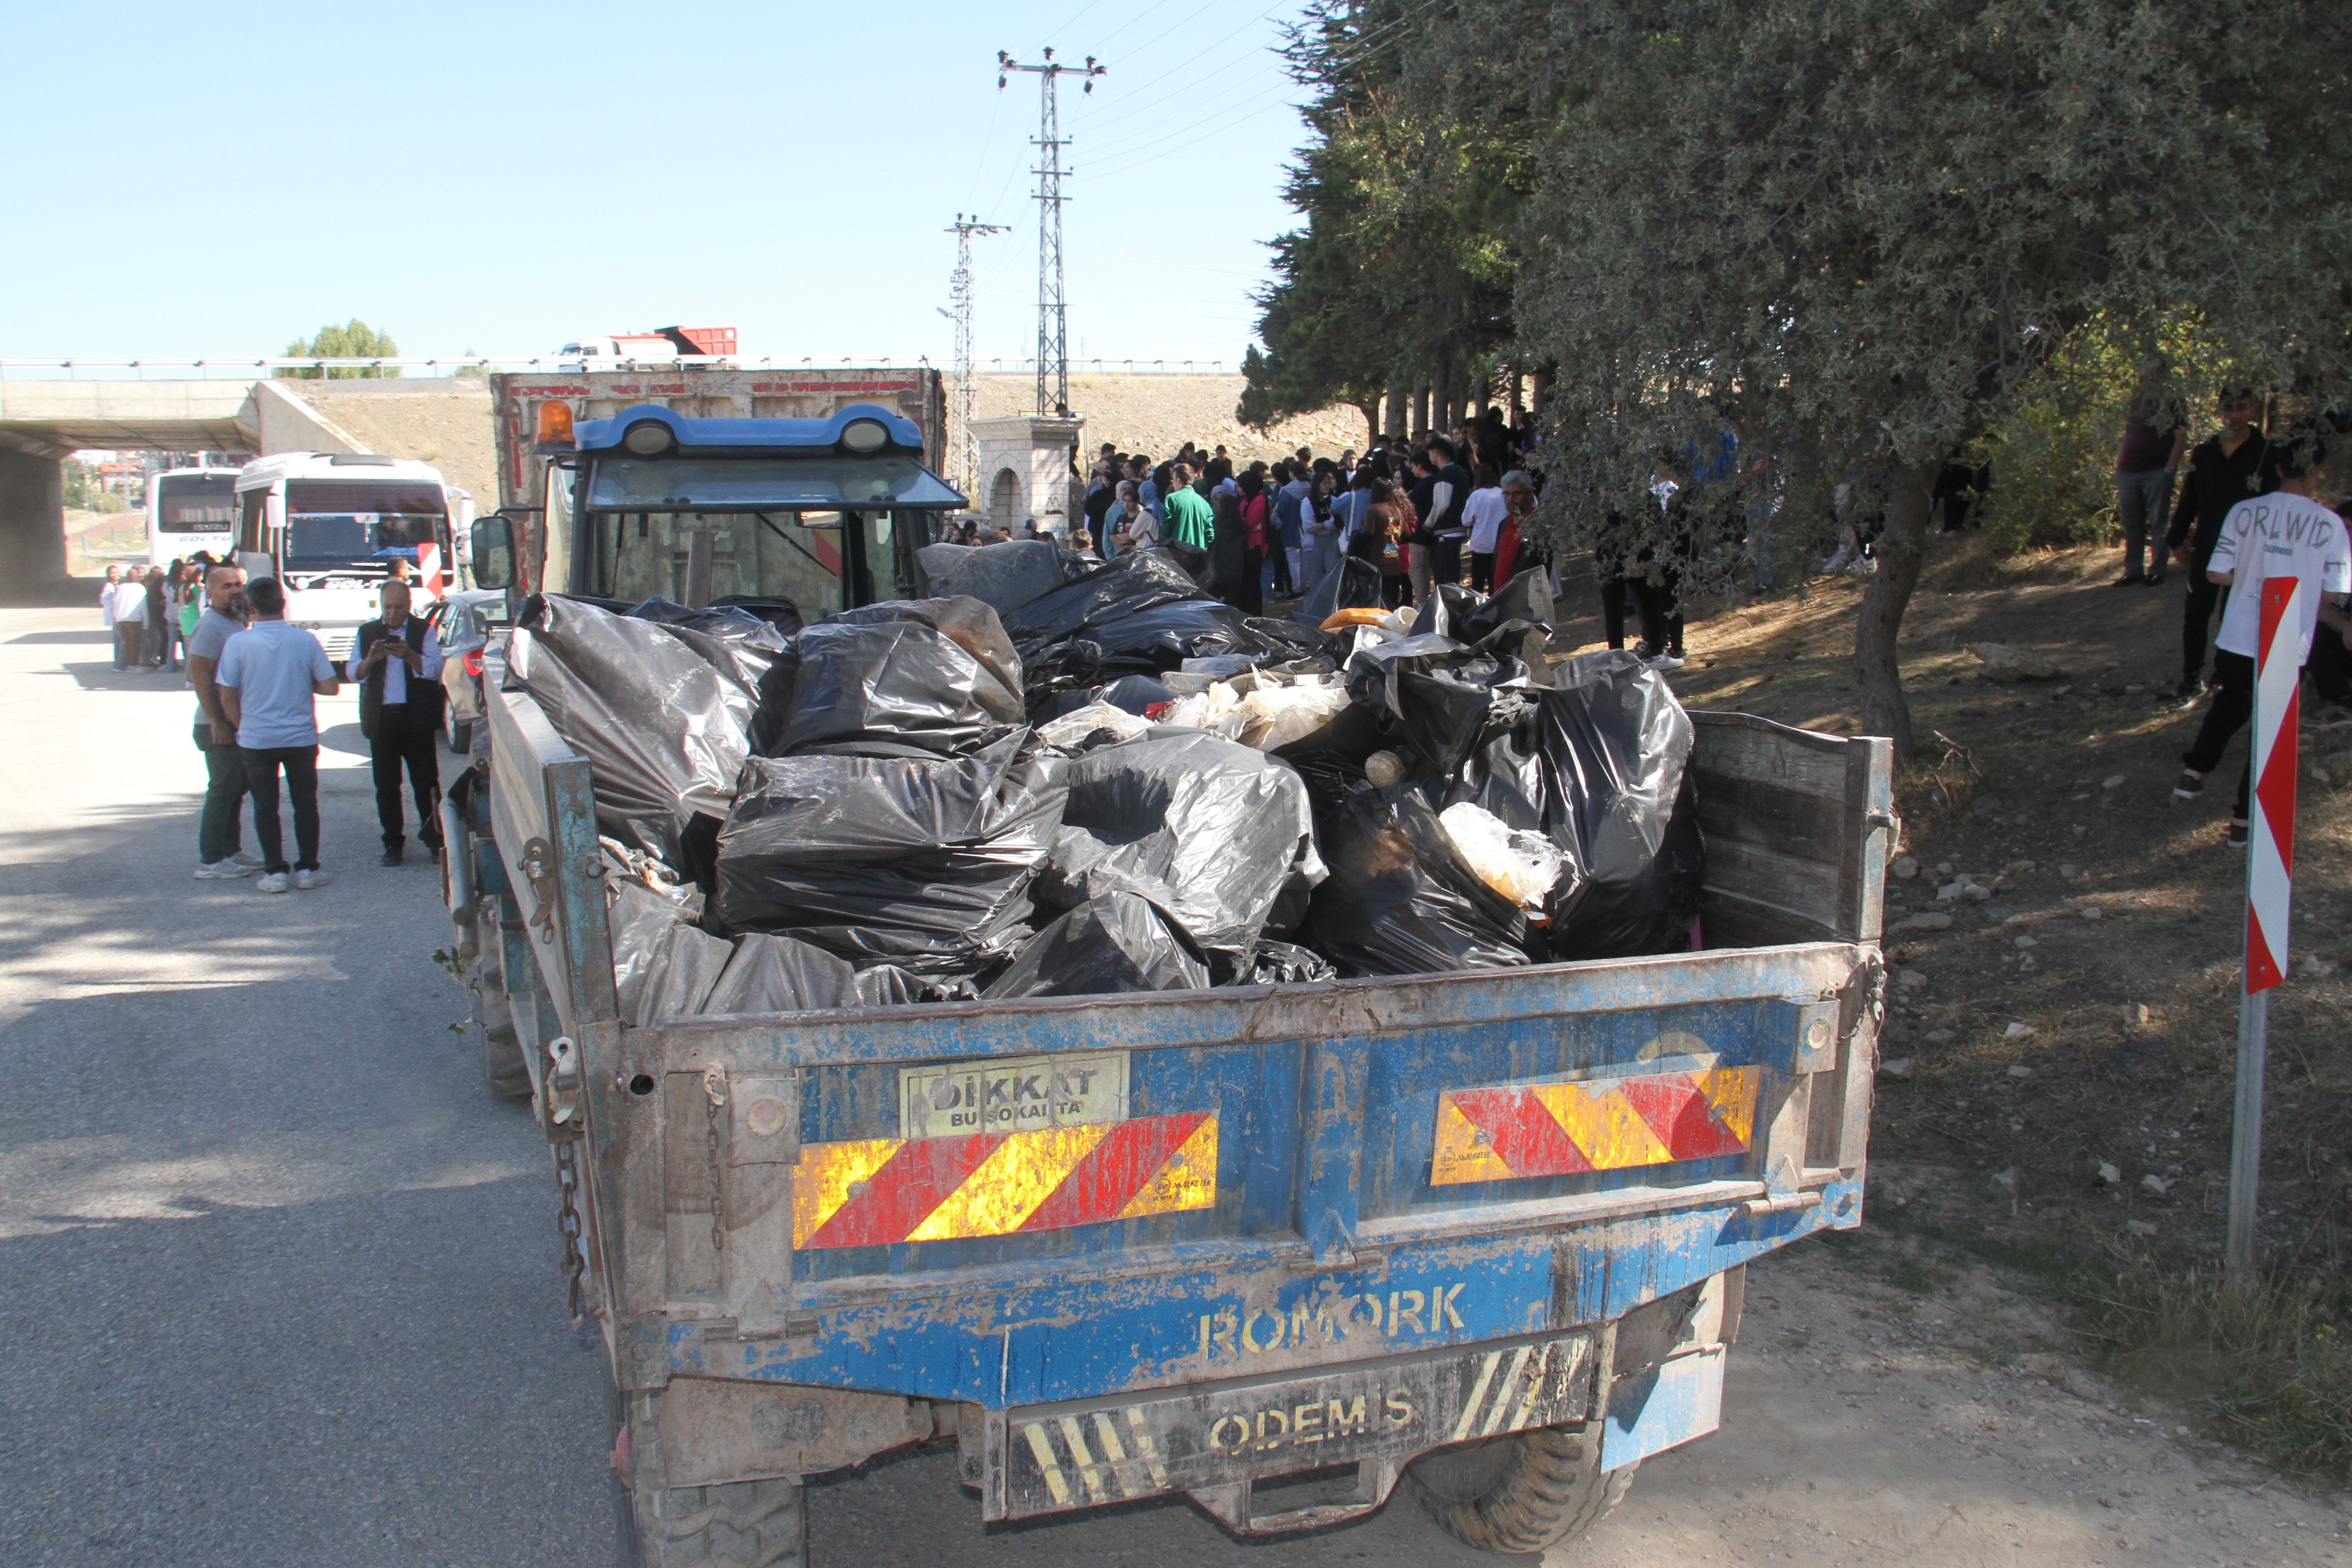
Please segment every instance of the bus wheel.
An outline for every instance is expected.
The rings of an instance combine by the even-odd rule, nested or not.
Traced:
[[[1404,1475],[1427,1510],[1444,1531],[1469,1546],[1496,1553],[1536,1553],[1587,1531],[1611,1511],[1629,1489],[1639,1462],[1605,1473],[1599,1468],[1601,1422],[1584,1426],[1541,1428],[1441,1450],[1420,1458]]]

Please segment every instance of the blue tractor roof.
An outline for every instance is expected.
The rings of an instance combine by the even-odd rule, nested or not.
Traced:
[[[574,436],[576,448],[582,452],[621,449],[628,429],[650,421],[668,427],[675,441],[670,449],[678,452],[763,452],[780,455],[849,455],[919,454],[923,447],[921,429],[914,421],[877,405],[856,403],[822,418],[693,418],[658,405],[637,405],[610,418],[579,422]],[[861,420],[879,422],[887,437],[884,444],[868,451],[856,451],[843,442],[847,426]]]

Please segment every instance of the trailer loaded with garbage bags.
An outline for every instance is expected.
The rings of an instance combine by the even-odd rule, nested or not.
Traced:
[[[572,1310],[601,1330],[614,1394],[613,1459],[649,1563],[799,1563],[803,1480],[914,1444],[955,1444],[979,1525],[1180,1492],[1244,1536],[1328,1526],[1381,1509],[1400,1481],[1457,1538],[1502,1553],[1540,1551],[1604,1515],[1647,1456],[1715,1430],[1748,1260],[1816,1231],[1858,1225],[1882,983],[1880,883],[1895,835],[1886,742],[1684,710],[1664,679],[1629,655],[1569,647],[1538,573],[1489,597],[1451,588],[1401,612],[1343,570],[1297,616],[1248,616],[1207,594],[1200,558],[1153,548],[1101,565],[1030,545],[921,551],[925,592],[784,626],[747,612],[549,595],[529,599],[491,680],[488,751],[458,795],[452,900],[484,937],[483,981],[510,1014],[532,1108],[553,1147]]]

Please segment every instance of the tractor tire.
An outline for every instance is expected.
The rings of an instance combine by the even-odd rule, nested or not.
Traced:
[[[452,753],[462,756],[470,753],[473,724],[471,721],[446,720],[443,727],[446,744]]]
[[[639,1559],[645,1568],[800,1568],[806,1563],[803,1490],[799,1481],[779,1479],[694,1487],[636,1489],[632,1498]]]
[[[659,1427],[645,1395],[624,1395],[616,1388],[608,1363],[604,1378],[610,1429],[614,1435],[612,1463],[622,1560],[633,1568],[805,1568],[805,1495],[798,1479],[778,1479],[669,1488],[640,1483],[640,1477],[659,1474]],[[641,1439],[646,1451],[633,1451],[632,1436]],[[628,1419],[634,1405],[639,1418]]]
[[[1475,1549],[1504,1554],[1535,1554],[1585,1532],[1609,1514],[1629,1489],[1639,1462],[1606,1473],[1599,1468],[1601,1436],[1598,1423],[1591,1427],[1541,1428],[1425,1454],[1406,1470],[1405,1479],[1427,1511],[1448,1534]]]
[[[495,1099],[528,1100],[532,1092],[531,1079],[514,1026],[511,1001],[504,987],[498,954],[499,943],[495,939],[482,947],[478,972],[481,1001],[481,1060],[487,1087]]]

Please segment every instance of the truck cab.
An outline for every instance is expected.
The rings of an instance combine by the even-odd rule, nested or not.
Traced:
[[[543,500],[538,526],[520,529],[509,514],[482,519],[473,530],[474,577],[483,587],[520,585],[627,604],[656,596],[691,605],[734,603],[768,610],[786,606],[804,623],[855,606],[921,595],[916,551],[935,538],[939,515],[965,507],[965,498],[922,466],[923,431],[914,421],[876,404],[852,404],[819,418],[698,418],[656,404],[638,404],[606,418],[576,421],[565,402],[540,404],[534,446]],[[539,559],[519,571],[518,550],[525,537],[537,542]]]

